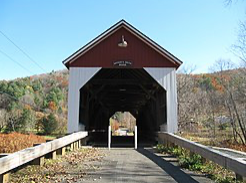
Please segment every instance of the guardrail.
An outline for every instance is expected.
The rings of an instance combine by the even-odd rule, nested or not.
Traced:
[[[77,132],[52,141],[40,144],[34,147],[27,148],[23,150],[13,153],[4,157],[0,158],[0,183],[4,183],[8,182],[8,178],[9,174],[10,171],[23,165],[30,162],[37,165],[42,165],[45,156],[49,155],[52,158],[56,158],[56,154],[64,155],[65,153],[65,149],[68,145],[73,150],[79,148],[82,144],[83,139],[88,136],[88,132]]]
[[[236,158],[229,155],[212,149],[206,146],[183,138],[170,133],[160,132],[158,132],[158,137],[161,143],[168,144],[175,144],[188,150],[192,152],[200,155],[204,158],[220,165],[225,168],[235,172],[237,178],[246,181],[246,159],[240,158]]]

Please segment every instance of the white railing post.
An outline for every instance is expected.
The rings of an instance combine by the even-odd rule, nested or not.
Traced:
[[[135,126],[135,134],[134,132],[135,138],[135,149],[137,149],[137,126]]]
[[[111,126],[109,126],[108,129],[108,148],[110,151],[111,143]]]

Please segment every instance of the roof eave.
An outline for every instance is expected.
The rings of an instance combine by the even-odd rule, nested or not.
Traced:
[[[78,50],[73,54],[67,58],[63,61],[63,63],[69,70],[69,64],[88,51],[96,45],[105,39],[116,31],[120,28],[124,26],[127,29],[136,35],[136,36],[156,50],[165,57],[172,62],[178,67],[175,68],[178,68],[183,62],[169,52],[161,46],[151,39],[138,30],[130,24],[125,21],[126,20],[122,20],[112,26],[101,34],[88,43],[84,46]]]
[[[91,41],[82,47],[74,53],[68,57],[63,61],[63,64],[66,65],[72,60],[76,57],[82,53],[88,48],[92,46],[99,41],[101,42],[103,40],[110,35],[119,28],[125,23],[125,20],[122,20],[112,26],[108,29],[95,38]]]

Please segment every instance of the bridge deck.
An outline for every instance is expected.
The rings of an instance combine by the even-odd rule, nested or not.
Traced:
[[[100,167],[96,170],[88,170],[89,177],[85,178],[83,182],[103,182],[101,183],[110,182],[118,183],[129,182],[135,182],[147,183],[151,182],[160,183],[158,182],[165,183],[179,182],[182,183],[195,183],[199,182],[208,183],[212,181],[202,175],[198,175],[191,172],[181,170],[177,165],[174,158],[166,156],[166,157],[160,154],[154,154],[152,149],[138,149],[140,150],[118,148],[114,148],[109,151],[106,149],[101,149],[106,155],[104,159],[100,162],[94,162],[94,167]]]

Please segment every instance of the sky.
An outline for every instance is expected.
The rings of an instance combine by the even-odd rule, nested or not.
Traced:
[[[245,1],[237,1],[229,6],[225,6],[224,0],[135,0],[126,0],[122,1],[118,0],[43,0],[0,0],[0,61],[1,67],[0,76],[0,80],[5,79],[6,80],[59,70],[67,68],[61,62],[91,40],[120,20],[124,19],[129,23],[163,47],[184,62],[184,67],[196,67],[195,73],[202,73],[208,72],[210,68],[216,60],[223,59],[230,59],[234,62],[238,62],[238,58],[231,52],[231,45],[235,43],[237,39],[239,23],[245,21]]]

